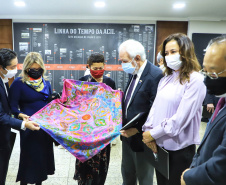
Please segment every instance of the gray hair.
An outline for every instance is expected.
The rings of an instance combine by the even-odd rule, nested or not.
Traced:
[[[210,40],[206,49],[206,50],[211,46],[217,44],[215,45],[226,44],[226,35],[222,35],[220,36],[219,36]],[[226,52],[224,58],[226,61]]]
[[[211,45],[215,44],[219,44],[217,45],[224,43],[225,42],[226,44],[226,35],[221,35],[221,36],[214,38],[210,40],[206,49],[208,49]]]
[[[160,51],[157,55],[157,63],[161,62],[160,61],[160,59],[164,58],[163,57],[161,54],[161,53]]]
[[[119,52],[123,50],[124,50],[128,53],[131,58],[135,58],[138,54],[140,56],[142,61],[146,60],[146,55],[144,47],[141,43],[135,40],[131,39],[124,41],[119,47]]]

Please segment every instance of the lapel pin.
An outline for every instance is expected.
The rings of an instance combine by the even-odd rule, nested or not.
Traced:
[[[142,80],[140,80],[139,83],[142,83]]]

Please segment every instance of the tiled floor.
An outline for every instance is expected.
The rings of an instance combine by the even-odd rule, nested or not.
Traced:
[[[73,177],[75,169],[75,157],[73,156],[68,152],[67,153],[65,149],[60,149],[56,147],[54,147],[55,158],[55,162],[56,170],[54,175],[50,176],[47,180],[42,183],[45,185],[77,185],[77,182],[73,180]],[[120,185],[122,184],[122,180],[120,167],[121,161],[121,142],[118,137],[117,140],[117,144],[112,146],[111,151],[111,157],[109,170],[106,182],[105,184],[108,185]],[[20,183],[16,183],[16,177],[18,168],[19,158],[20,149],[19,146],[19,141],[18,136],[16,140],[16,141],[10,161],[6,185],[17,185]],[[200,132],[200,137],[202,138],[206,127],[206,123],[201,123]],[[155,177],[154,178],[154,185],[157,185]]]

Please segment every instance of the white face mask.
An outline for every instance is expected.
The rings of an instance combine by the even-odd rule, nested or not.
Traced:
[[[182,65],[182,61],[180,59],[180,54],[177,54],[173,55],[165,56],[165,59],[168,67],[174,70],[176,70],[180,69],[180,68]]]
[[[122,67],[122,68],[124,71],[125,72],[129,74],[135,74],[136,72],[137,63],[134,61],[134,57],[131,62],[125,63],[121,63]],[[132,64],[132,62],[135,62],[135,68]]]
[[[15,76],[17,72],[17,68],[13,70],[9,70],[5,69],[7,72],[7,74],[2,74],[5,76],[3,77],[10,78],[11,78]]]

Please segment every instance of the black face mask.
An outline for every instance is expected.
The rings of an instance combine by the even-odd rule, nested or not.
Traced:
[[[43,73],[43,69],[41,68],[37,70],[31,69],[29,69],[27,73],[31,78],[36,79],[40,78],[41,77]]]
[[[225,94],[226,92],[226,77],[219,77],[216,79],[210,79],[210,77],[206,76],[204,80],[204,82],[207,88],[207,92],[210,94],[219,95]]]

